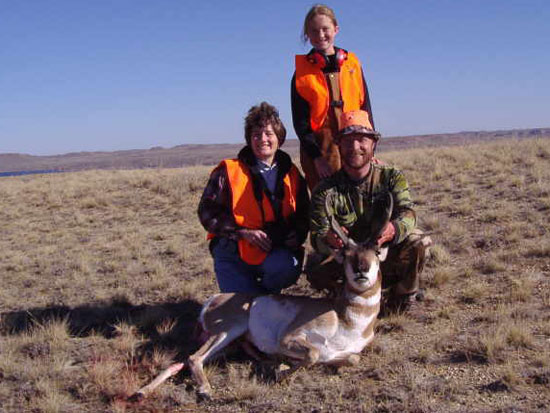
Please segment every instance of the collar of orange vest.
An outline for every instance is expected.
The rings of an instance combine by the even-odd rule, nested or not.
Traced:
[[[267,187],[256,166],[258,162],[251,149],[248,145],[241,149],[238,155],[238,159],[246,165],[248,166],[252,179],[252,183],[255,196],[261,206],[262,195],[266,190]],[[276,189],[273,195],[274,199],[281,201],[284,195],[283,182],[283,178],[290,170],[292,163],[290,156],[281,150],[276,150],[275,159],[278,168]]]

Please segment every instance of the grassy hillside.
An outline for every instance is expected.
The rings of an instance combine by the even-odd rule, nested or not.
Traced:
[[[139,406],[125,403],[124,399],[174,360],[183,360],[197,345],[193,338],[194,321],[203,301],[217,290],[203,230],[198,222],[195,209],[211,167],[122,171],[95,171],[1,178],[0,186],[0,412],[73,412],[252,411],[256,412],[333,411],[393,412],[544,411],[550,404],[550,139],[541,139],[382,153],[380,158],[401,168],[410,182],[422,228],[432,232],[435,243],[423,282],[428,296],[414,315],[399,314],[380,319],[374,344],[363,352],[361,365],[336,372],[321,366],[298,372],[289,383],[272,383],[270,367],[261,368],[237,351],[207,368],[207,373],[215,389],[215,399],[198,407],[194,393],[194,384],[186,372],[175,377]],[[312,294],[303,279],[290,292]]]

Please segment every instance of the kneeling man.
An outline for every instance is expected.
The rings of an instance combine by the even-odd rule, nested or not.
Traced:
[[[309,280],[314,288],[327,289],[332,293],[337,292],[340,277],[343,273],[341,266],[334,261],[322,260],[330,255],[331,251],[343,248],[343,242],[330,227],[330,219],[333,215],[339,223],[354,241],[361,243],[370,232],[372,217],[372,205],[378,197],[389,191],[393,197],[394,206],[391,220],[387,225],[378,241],[378,246],[389,246],[387,258],[381,265],[383,281],[383,288],[390,291],[385,300],[390,309],[407,309],[419,299],[419,281],[431,239],[416,228],[416,215],[406,179],[401,171],[391,166],[373,161],[374,151],[380,135],[371,128],[367,112],[359,110],[342,113],[337,141],[343,167],[330,177],[319,183],[312,194],[310,224],[312,246],[318,254],[309,263],[306,270]]]

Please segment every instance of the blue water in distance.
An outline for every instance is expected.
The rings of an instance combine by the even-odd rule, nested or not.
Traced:
[[[28,171],[24,171],[4,172],[0,172],[0,177],[17,176],[24,175],[37,174],[58,173],[62,172],[64,171],[52,170],[32,170]]]

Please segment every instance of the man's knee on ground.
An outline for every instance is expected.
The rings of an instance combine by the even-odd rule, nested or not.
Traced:
[[[415,229],[403,242],[394,247],[390,248],[386,261],[382,263],[383,288],[393,287],[398,289],[403,293],[416,291],[419,286],[420,276],[429,253],[429,248],[432,244],[431,238],[418,229]]]
[[[425,255],[429,257],[429,248],[433,245],[433,241],[429,235],[424,233],[421,229],[415,228],[407,238],[405,241],[411,244],[415,244],[420,245],[425,248]]]

